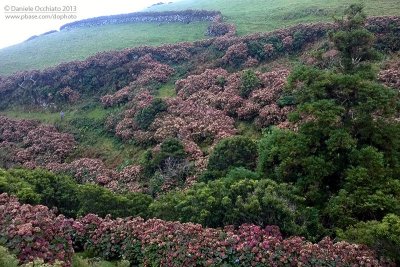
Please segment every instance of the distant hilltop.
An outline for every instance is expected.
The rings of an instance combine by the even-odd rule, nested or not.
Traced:
[[[163,23],[171,23],[175,22],[188,23],[198,21],[212,21],[221,16],[221,12],[217,11],[197,10],[185,10],[183,11],[176,11],[154,12],[137,12],[125,14],[98,17],[86,19],[68,23],[60,27],[60,30],[67,30],[77,28],[87,27],[111,24],[135,23],[146,23],[150,22]]]

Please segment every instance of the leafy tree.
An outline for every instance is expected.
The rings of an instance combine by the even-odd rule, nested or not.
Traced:
[[[292,126],[295,131],[275,129],[267,133],[260,142],[258,170],[261,176],[266,176],[276,181],[293,183],[307,199],[307,203],[326,211],[324,221],[327,226],[344,228],[362,220],[381,219],[388,213],[399,213],[400,192],[397,177],[399,177],[400,125],[397,119],[399,93],[378,83],[368,67],[370,42],[357,43],[357,33],[363,23],[364,16],[358,6],[352,6],[346,11],[347,19],[338,34],[331,34],[346,66],[343,73],[304,67],[294,70],[288,81],[286,95],[292,97],[297,105],[295,111],[290,116]],[[357,56],[363,64],[363,68],[358,67],[350,60]],[[337,37],[345,35],[345,39]]]
[[[30,171],[22,169],[14,169],[7,172],[2,171],[3,175],[0,174],[0,191],[14,194],[23,202],[31,204],[42,204],[51,208],[56,207],[60,213],[65,214],[63,215],[74,217],[79,206],[79,202],[77,198],[77,184],[72,178],[62,175],[56,175],[50,172],[43,170],[38,170]],[[8,184],[3,187],[1,182],[2,180]]]
[[[352,4],[344,11],[344,18],[340,20],[336,20],[339,24],[340,30],[335,32],[331,32],[330,37],[336,48],[340,52],[341,58],[341,65],[344,71],[348,72],[357,69],[364,61],[376,58],[377,54],[372,48],[374,41],[374,35],[364,28],[365,22],[367,17],[363,9],[363,5],[359,4]]]
[[[337,195],[331,198],[326,209],[326,216],[334,223],[331,227],[345,228],[356,223],[360,220],[366,221],[384,217],[387,213],[393,213],[400,214],[400,181],[391,178],[387,176],[383,155],[372,147],[365,147],[359,150],[354,150],[350,157],[353,167],[347,169],[345,180],[342,188]]]
[[[208,171],[212,173],[211,177],[212,176],[217,176],[222,177],[231,169],[237,167],[242,167],[246,168],[250,170],[254,170],[256,166],[257,158],[257,146],[254,141],[246,137],[240,136],[236,136],[224,139],[218,143],[210,156],[208,164]]]
[[[352,242],[363,244],[365,244],[374,249],[380,254],[395,260],[398,266],[400,262],[400,216],[393,214],[388,214],[380,221],[375,221],[361,222],[352,227],[349,228],[344,231],[339,231],[338,236],[340,238]]]
[[[109,214],[115,217],[119,217],[138,216],[147,217],[147,210],[149,205],[152,201],[151,197],[140,193],[118,194],[114,193],[109,190],[99,186],[88,184],[80,186],[79,190],[80,208],[78,214],[83,215],[90,213],[93,213],[103,217]]]
[[[171,192],[161,197],[156,201],[151,204],[150,208],[153,216],[168,220],[179,220],[185,222],[191,222],[200,223],[205,226],[212,227],[221,227],[225,225],[239,225],[245,223],[253,223],[264,226],[269,225],[278,225],[284,233],[302,235],[313,238],[323,234],[323,230],[318,221],[318,212],[314,209],[305,207],[303,201],[305,200],[297,194],[295,188],[287,184],[279,184],[270,180],[252,180],[245,176],[241,176],[241,179],[224,178],[207,183],[200,183],[195,185],[185,192]],[[249,176],[254,176],[254,174],[248,172]],[[231,174],[233,177],[237,174]]]

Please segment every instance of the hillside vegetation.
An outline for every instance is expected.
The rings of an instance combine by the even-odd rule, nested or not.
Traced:
[[[189,266],[399,266],[400,260],[400,103],[400,16],[367,17],[362,5],[353,4],[347,7],[334,23],[301,24],[272,31],[236,37],[234,25],[218,20],[213,22],[207,30],[214,38],[194,42],[132,48],[97,54],[82,61],[68,62],[45,70],[25,71],[0,78],[0,260],[30,264],[36,260],[57,266],[89,265],[95,261],[109,266],[159,266],[172,267]]]
[[[7,75],[17,71],[36,69],[41,69],[56,65],[62,62],[66,62],[74,60],[82,60],[98,52],[113,50],[118,50],[130,47],[141,46],[145,45],[154,46],[171,43],[199,40],[204,38],[208,23],[204,22],[194,22],[189,24],[181,23],[160,24],[152,23],[133,23],[88,27],[62,31],[43,36],[12,46],[6,48],[0,49],[0,75]]]
[[[20,70],[41,69],[71,60],[81,60],[98,52],[125,48],[143,45],[156,45],[204,39],[208,22],[195,22],[187,24],[173,23],[169,24],[141,23],[110,25],[63,31],[39,37],[33,40],[2,49],[0,49],[0,75],[7,75]],[[332,21],[332,14],[340,14],[349,2],[344,0],[329,1],[321,0],[314,1],[308,0],[242,0],[232,0],[227,5],[225,0],[202,0],[198,1],[186,0],[166,5],[155,6],[145,11],[158,11],[196,9],[219,10],[225,16],[227,21],[236,25],[239,35],[268,31],[300,23],[327,21]],[[376,1],[366,0],[366,11],[369,16],[400,15],[400,7],[397,0],[382,0],[376,5]],[[64,46],[58,46],[61,42]]]
[[[268,31],[294,25],[300,23],[321,22],[332,21],[332,16],[336,15],[340,16],[348,5],[350,1],[342,0],[327,1],[323,0],[234,0],[227,2],[223,0],[187,0],[165,5],[158,5],[147,9],[147,11],[181,10],[190,9],[197,9],[216,10],[221,11],[228,21],[235,24],[239,35]],[[397,0],[385,0],[377,2],[372,0],[365,0],[352,2],[361,2],[366,5],[365,11],[368,16],[400,15],[400,7]]]

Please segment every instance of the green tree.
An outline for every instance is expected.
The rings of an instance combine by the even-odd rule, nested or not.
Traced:
[[[339,25],[340,29],[339,31],[331,32],[329,36],[338,51],[340,51],[341,59],[341,66],[345,72],[353,71],[360,67],[364,61],[373,59],[377,57],[377,53],[372,48],[374,41],[374,36],[367,30],[364,27],[367,17],[363,9],[363,5],[359,4],[351,4],[344,12],[344,17],[340,20],[335,20]]]
[[[378,83],[368,68],[368,58],[365,53],[372,46],[370,42],[357,43],[357,33],[363,23],[364,16],[359,6],[352,6],[347,10],[344,29],[339,31],[339,35],[331,34],[339,51],[341,51],[343,60],[348,60],[352,57],[359,56],[364,67],[360,68],[352,65],[340,72],[304,67],[299,68],[292,73],[288,81],[286,95],[293,97],[297,109],[289,117],[295,131],[274,129],[265,135],[260,142],[258,170],[261,176],[266,176],[276,181],[293,183],[307,199],[307,203],[325,210],[325,224],[330,227],[344,228],[362,220],[381,219],[389,212],[398,213],[400,195],[398,178],[400,173],[399,163],[400,153],[400,125],[398,121],[399,92]],[[336,38],[344,33],[351,40]],[[354,52],[350,47],[355,48]]]
[[[386,214],[391,213],[400,214],[400,181],[392,178],[387,174],[383,154],[377,151],[377,149],[372,147],[365,147],[359,150],[354,150],[350,157],[352,167],[348,168],[345,175],[345,180],[342,188],[337,195],[331,198],[327,206],[326,212],[326,216],[334,224],[330,227],[345,229],[348,225],[352,225],[361,220],[364,221],[383,218]]]
[[[153,216],[168,220],[179,220],[185,222],[191,222],[200,223],[205,226],[212,227],[221,227],[227,225],[239,225],[245,223],[252,223],[263,226],[270,225],[278,225],[285,234],[293,234],[306,236],[310,238],[318,237],[323,234],[323,229],[319,223],[319,218],[317,210],[304,206],[304,198],[298,195],[295,188],[287,184],[279,184],[273,181],[267,179],[259,180],[254,180],[250,179],[246,176],[241,175],[241,179],[224,178],[206,183],[198,183],[188,190],[184,192],[171,192],[161,197],[156,201],[151,204],[150,209]],[[237,172],[227,176],[235,176],[239,174]],[[256,174],[247,172],[250,177]]]
[[[93,213],[103,217],[109,214],[114,217],[121,217],[136,216],[147,217],[148,213],[148,207],[153,200],[150,196],[139,193],[118,194],[114,193],[107,189],[96,185],[87,184],[85,185],[81,185],[79,189],[80,208],[78,214],[83,215],[90,213]]]
[[[393,214],[388,214],[380,221],[375,221],[361,222],[352,227],[350,227],[344,231],[338,231],[338,237],[348,241],[367,245],[376,250],[379,254],[395,260],[398,266],[400,263],[400,216]]]
[[[257,146],[255,142],[250,139],[246,137],[240,136],[237,136],[224,139],[217,144],[210,156],[207,169],[211,173],[210,177],[221,177],[225,176],[230,169],[238,167],[242,167],[246,168],[250,170],[254,170],[256,166],[257,162]]]

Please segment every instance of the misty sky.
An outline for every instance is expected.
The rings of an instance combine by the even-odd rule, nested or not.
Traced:
[[[31,7],[37,9],[36,7],[56,6],[61,8],[70,6],[72,7],[76,6],[76,12],[77,20],[99,16],[117,14],[128,13],[142,10],[155,3],[162,2],[176,2],[177,0],[96,0],[0,0],[0,10],[1,14],[0,21],[0,48],[6,47],[23,41],[33,35],[37,35],[52,30],[58,30],[60,26],[75,20],[41,19],[15,19],[6,18],[6,15],[16,15],[18,16],[26,14],[31,15],[38,15],[39,13],[35,11],[28,13],[18,11],[18,13],[8,13],[17,11],[16,7]]]

